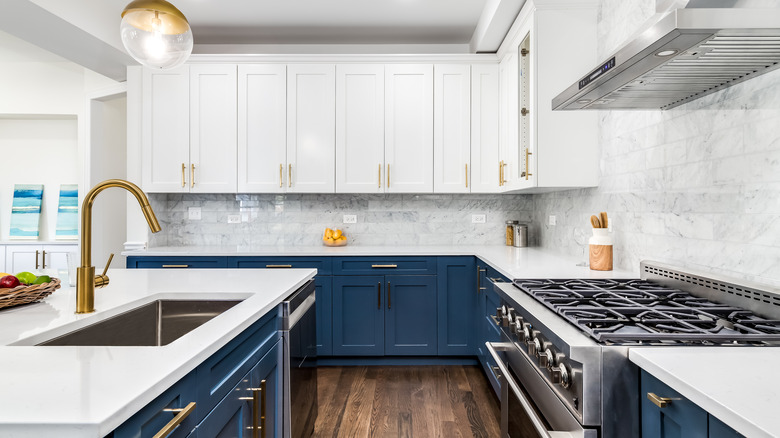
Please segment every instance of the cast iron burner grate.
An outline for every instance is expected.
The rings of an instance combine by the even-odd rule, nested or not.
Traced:
[[[516,286],[600,342],[614,344],[645,343],[726,344],[747,344],[780,341],[780,320],[765,319],[751,312],[738,307],[709,301],[680,290],[666,287],[646,280],[584,280],[580,279],[564,280],[536,279],[513,281]]]

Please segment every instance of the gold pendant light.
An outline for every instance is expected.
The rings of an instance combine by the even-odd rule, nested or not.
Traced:
[[[122,42],[129,54],[140,63],[148,67],[160,69],[168,69],[176,67],[184,63],[192,52],[193,44],[193,35],[187,19],[175,6],[164,0],[136,0],[129,3],[122,12],[122,18],[120,30]]]

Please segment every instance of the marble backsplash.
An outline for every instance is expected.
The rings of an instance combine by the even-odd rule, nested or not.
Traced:
[[[599,188],[534,195],[535,223],[547,225],[549,215],[557,215],[557,226],[540,226],[540,246],[585,259],[590,228],[588,217],[600,211],[607,211],[614,222],[615,265],[621,268],[637,271],[640,260],[651,259],[773,285],[780,286],[780,71],[774,71],[668,111],[600,111],[601,177]],[[604,0],[599,24],[600,58],[605,58],[629,37],[655,10],[654,0]]]
[[[150,246],[239,245],[319,245],[325,227],[340,228],[347,234],[351,245],[404,245],[503,244],[505,240],[505,220],[529,222],[533,215],[533,198],[527,195],[408,195],[404,194],[366,195],[332,194],[325,195],[293,194],[276,195],[270,194],[150,194],[150,200],[163,229],[162,233],[150,234]],[[201,220],[188,220],[189,207],[201,207]],[[357,224],[342,224],[344,214],[357,214]],[[472,224],[472,214],[486,214],[486,224]],[[228,215],[241,215],[241,223],[228,223]]]

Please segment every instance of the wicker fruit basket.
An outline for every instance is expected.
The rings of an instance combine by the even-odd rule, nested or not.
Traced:
[[[60,287],[60,280],[54,277],[51,282],[33,285],[22,285],[12,288],[0,288],[0,309],[2,309],[14,306],[36,302],[41,300],[52,293]]]

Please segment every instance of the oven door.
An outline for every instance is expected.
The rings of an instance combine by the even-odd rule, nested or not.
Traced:
[[[500,371],[499,379],[501,386],[501,438],[597,438],[598,430],[584,428],[561,402],[540,375],[530,365],[516,346],[510,342],[493,343],[487,342],[485,346],[497,364]],[[525,386],[517,375],[521,375],[528,380]],[[529,369],[533,374],[528,373]]]

